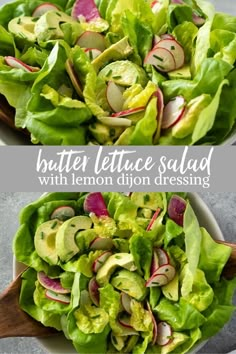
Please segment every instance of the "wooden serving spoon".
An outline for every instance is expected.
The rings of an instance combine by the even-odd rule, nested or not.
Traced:
[[[41,337],[50,336],[60,333],[52,328],[46,327],[29,316],[24,311],[20,309],[19,302],[18,303],[21,285],[21,273],[0,296],[0,338],[9,337]],[[225,267],[223,271],[223,276],[228,279],[232,279],[236,274],[236,244],[229,243],[222,241],[216,241],[232,248],[231,256]]]

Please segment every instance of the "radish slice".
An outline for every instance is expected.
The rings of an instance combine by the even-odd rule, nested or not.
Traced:
[[[158,274],[154,273],[149,279],[146,283],[146,287],[154,287],[166,285],[169,281],[167,276],[164,274]]]
[[[163,39],[156,44],[155,48],[163,48],[169,51],[173,56],[176,64],[175,69],[177,69],[181,68],[184,64],[185,60],[185,56],[184,51],[182,47],[176,40],[172,38],[173,39]]]
[[[43,271],[39,272],[38,271],[37,278],[38,280],[41,285],[46,289],[53,291],[54,293],[63,294],[67,294],[71,292],[69,289],[66,289],[62,287],[59,279],[52,279],[47,276]]]
[[[158,110],[157,117],[157,130],[155,134],[153,139],[153,143],[156,144],[158,141],[160,137],[162,121],[163,120],[164,104],[164,97],[162,92],[159,87],[156,92],[154,94],[157,98],[157,112]]]
[[[90,279],[88,287],[89,293],[91,299],[94,304],[94,305],[99,306],[99,286],[97,282],[96,281],[95,277],[94,277]]]
[[[161,35],[161,39],[163,40],[164,39],[175,39],[174,36],[173,36],[170,34],[166,34],[168,33]]]
[[[129,314],[131,314],[131,297],[127,294],[123,292],[121,294],[121,303],[125,311]]]
[[[101,18],[99,12],[95,3],[94,0],[76,0],[73,6],[71,16],[77,20],[82,16],[88,22]]]
[[[162,38],[157,35],[154,35],[153,42],[153,49],[161,39]]]
[[[99,121],[103,124],[108,126],[123,127],[130,127],[132,125],[132,121],[129,119],[121,117],[117,117],[113,116],[111,117],[103,117],[99,118]]]
[[[181,0],[171,0],[171,3],[174,4],[183,4],[185,3]]]
[[[130,116],[130,115],[144,111],[146,107],[142,106],[141,107],[133,108],[126,110],[115,113],[114,113],[110,116],[115,117],[123,117]]]
[[[152,311],[151,308],[150,304],[147,301],[147,307],[150,314],[152,318],[153,328],[153,332],[152,345],[156,345],[155,344],[157,340],[157,323]]]
[[[58,302],[65,304],[70,304],[70,297],[65,295],[56,293],[50,290],[46,290],[45,295],[48,299]]]
[[[159,267],[159,261],[158,256],[156,251],[154,249],[152,260],[150,273],[152,274],[150,275],[153,275]]]
[[[113,247],[113,242],[111,238],[99,237],[97,237],[91,242],[90,247],[91,249],[96,250],[111,250]]]
[[[107,251],[103,253],[93,262],[92,269],[96,274],[98,271],[103,265],[106,261],[112,254],[112,252]]]
[[[153,13],[156,14],[160,9],[162,5],[158,2],[160,1],[155,0],[157,1],[153,1],[151,4],[151,8]]]
[[[201,26],[205,23],[205,19],[194,13],[193,12],[193,16],[192,16],[194,24],[197,26]]]
[[[163,114],[163,119],[161,127],[163,129],[167,129],[173,126],[182,118],[185,111],[185,103],[186,105],[185,99],[181,96],[177,96],[167,103],[167,104],[164,109]]]
[[[156,341],[158,345],[163,346],[167,345],[172,339],[172,330],[169,324],[163,321],[157,324],[157,341]]]
[[[104,36],[101,34],[97,32],[89,31],[85,31],[78,39],[76,44],[78,45],[82,48],[95,48],[101,51],[102,52],[106,49],[105,40]]]
[[[98,57],[102,52],[98,49],[94,48],[86,48],[85,51],[86,54],[90,60],[91,61]]]
[[[160,266],[156,271],[153,276],[164,275],[167,277],[168,282],[170,282],[174,277],[176,273],[175,269],[172,265],[168,264],[166,264],[161,266]]]
[[[169,264],[169,257],[165,250],[164,250],[160,248],[156,248],[155,251],[158,257],[159,266],[160,266],[164,265]]]
[[[93,192],[95,193],[90,193],[86,196],[83,207],[85,212],[92,213],[99,217],[102,216],[109,216],[109,215],[105,202],[101,193],[99,192]]]
[[[133,328],[130,324],[130,317],[128,316],[123,316],[119,318],[118,321],[121,325],[127,328],[133,329],[131,328]]]
[[[76,73],[73,66],[72,62],[68,59],[66,62],[65,67],[68,74],[71,80],[72,84],[76,91],[79,97],[83,98],[83,91],[82,86]]]
[[[144,60],[144,64],[150,64],[156,67],[159,71],[164,72],[168,72],[172,71],[176,69],[176,64],[175,59],[173,55],[169,50],[165,48],[156,47],[150,51]]]
[[[47,2],[46,2],[42,4],[41,4],[35,8],[32,14],[32,17],[39,17],[46,13],[46,12],[51,11],[57,11],[60,9],[57,6],[51,3]]]
[[[152,218],[148,226],[147,227],[146,231],[148,231],[152,230],[153,225],[155,221],[158,217],[161,211],[161,210],[162,209],[158,208],[152,217]]]
[[[61,206],[57,208],[56,208],[51,215],[50,219],[57,219],[63,221],[64,221],[75,216],[75,211],[72,207],[68,206]]]
[[[26,64],[20,60],[14,57],[10,56],[6,56],[5,59],[6,64],[12,68],[21,69],[27,72],[35,72],[40,70],[39,68],[35,68],[30,66]]]
[[[122,111],[124,100],[123,96],[124,88],[116,84],[112,81],[109,81],[107,86],[106,95],[108,103],[111,108],[114,112],[118,112]]]
[[[183,222],[184,214],[186,207],[187,204],[185,200],[177,195],[173,195],[170,200],[168,206],[168,214],[170,218],[171,219],[176,223],[181,226],[183,226]]]

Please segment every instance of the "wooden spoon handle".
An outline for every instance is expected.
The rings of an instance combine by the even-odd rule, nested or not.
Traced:
[[[21,282],[21,273],[0,296],[0,338],[11,337],[33,337],[50,336],[58,332],[54,329],[43,326],[41,323],[36,321],[28,315],[22,310],[21,310],[18,302],[20,290]]]
[[[231,255],[226,265],[223,270],[223,272],[222,274],[225,278],[230,279],[234,278],[236,275],[236,244],[223,241],[217,241],[217,242],[225,245],[231,247],[232,250]]]

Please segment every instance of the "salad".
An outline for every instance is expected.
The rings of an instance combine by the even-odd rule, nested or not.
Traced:
[[[221,13],[216,13],[212,4],[207,1],[199,0],[92,0],[18,0],[4,5],[0,9],[0,118],[28,135],[33,144],[58,145],[193,145],[220,144],[234,131],[236,115],[235,101],[236,93],[236,17]],[[12,119],[8,117],[9,109]]]
[[[216,243],[205,229],[199,226],[198,221],[187,197],[184,193],[149,193],[135,192],[127,196],[121,193],[105,192],[107,193],[49,193],[24,208],[20,216],[20,226],[15,237],[13,248],[17,260],[29,266],[22,276],[22,284],[19,303],[22,309],[35,319],[44,325],[62,331],[67,339],[71,341],[78,353],[156,353],[187,353],[197,344],[216,334],[230,318],[235,308],[232,304],[232,298],[236,285],[236,278],[228,281],[220,275],[231,254],[230,247]]]

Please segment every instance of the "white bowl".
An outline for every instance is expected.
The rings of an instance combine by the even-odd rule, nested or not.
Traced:
[[[205,227],[212,237],[216,240],[225,240],[215,218],[205,203],[198,194],[194,193],[188,193],[188,197],[198,219],[200,226]],[[48,338],[38,339],[41,346],[51,354],[71,354],[76,352],[72,345],[63,335],[60,336]],[[25,269],[24,265],[18,262],[14,258],[13,265],[13,276],[14,278],[21,272]],[[193,348],[189,354],[193,354],[200,350],[200,348],[207,342],[205,341]]]

